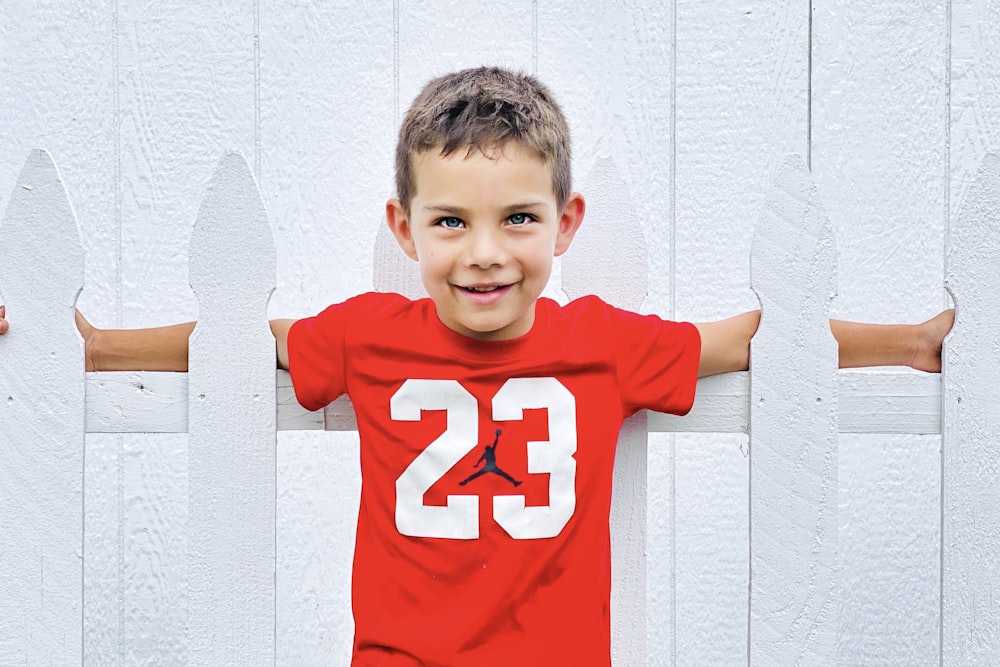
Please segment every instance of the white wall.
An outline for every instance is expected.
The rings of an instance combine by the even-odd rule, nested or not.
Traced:
[[[435,74],[474,64],[501,64],[535,72],[555,90],[574,132],[576,183],[582,185],[598,157],[612,157],[625,179],[651,248],[648,311],[697,320],[731,315],[757,305],[748,287],[751,230],[774,171],[787,151],[808,155],[835,230],[839,253],[839,293],[833,315],[871,321],[924,320],[949,303],[943,286],[943,251],[948,221],[956,212],[968,177],[985,151],[1000,144],[1000,0],[859,2],[662,2],[519,0],[505,3],[431,1],[159,2],[0,2],[0,204],[4,206],[29,148],[47,147],[58,163],[82,230],[87,262],[80,307],[97,326],[146,326],[196,318],[196,304],[187,282],[186,249],[198,204],[221,151],[238,148],[255,168],[278,241],[278,289],[271,302],[271,316],[303,316],[371,286],[371,249],[392,184],[392,153],[397,120],[423,82]],[[186,438],[175,436],[90,436],[86,468],[85,653],[91,664],[181,664],[185,661]],[[839,639],[841,663],[937,664],[939,651],[940,438],[842,436],[840,442],[840,542],[843,590]],[[649,632],[651,664],[732,665],[746,662],[747,518],[748,472],[745,437],[656,436],[650,454]],[[278,437],[278,657],[281,664],[347,664],[350,644],[349,573],[358,482],[356,437],[321,433]]]

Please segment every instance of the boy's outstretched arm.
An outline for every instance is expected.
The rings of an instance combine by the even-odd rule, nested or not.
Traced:
[[[839,346],[839,364],[841,368],[876,366],[907,366],[923,371],[940,372],[942,342],[954,323],[954,310],[947,310],[920,324],[898,324],[884,325],[830,320],[831,331]],[[698,375],[703,376],[733,371],[748,370],[750,353],[749,344],[760,322],[760,311],[752,311],[724,320],[696,324],[703,341]]]
[[[86,371],[146,370],[151,371],[188,371],[188,339],[195,326],[194,322],[144,329],[98,329],[92,326],[80,312],[76,310],[76,324],[85,342]],[[287,337],[288,332],[295,319],[270,320],[270,327],[276,341],[278,367],[288,369]],[[5,307],[0,305],[0,335],[6,334],[11,326],[6,319]]]

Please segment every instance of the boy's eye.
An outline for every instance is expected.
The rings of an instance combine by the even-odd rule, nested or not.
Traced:
[[[527,223],[535,219],[531,215],[523,213],[516,213],[508,217],[509,222],[514,225],[522,225]]]
[[[436,224],[443,227],[451,229],[456,229],[462,227],[463,223],[461,219],[454,217],[444,217],[437,220]]]

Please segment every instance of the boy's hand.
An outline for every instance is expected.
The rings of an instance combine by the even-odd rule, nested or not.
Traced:
[[[0,335],[5,334],[9,329],[9,322],[5,318],[6,313],[5,310],[5,305],[0,305]]]
[[[93,353],[94,341],[97,331],[84,317],[79,310],[75,310],[75,319],[77,327],[85,343],[85,370],[89,372],[97,369],[93,359]]]
[[[916,332],[914,340],[914,348],[908,365],[915,369],[930,372],[940,372],[942,367],[941,358],[943,340],[954,324],[955,313],[954,309],[949,309],[922,323],[915,325]]]

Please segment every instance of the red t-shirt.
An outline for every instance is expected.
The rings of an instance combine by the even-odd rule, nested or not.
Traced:
[[[362,484],[351,595],[356,628],[352,666],[610,665],[610,539],[608,526],[615,444],[622,420],[642,408],[679,414],[689,411],[695,391],[701,342],[695,327],[619,310],[591,296],[563,305],[540,298],[532,331],[518,339],[496,342],[475,341],[442,326],[429,299],[411,301],[399,295],[366,293],[293,325],[288,338],[291,377],[300,404],[318,410],[346,391],[354,404],[360,437]]]

